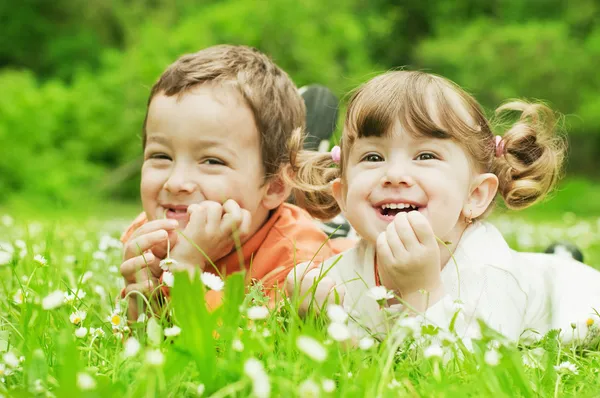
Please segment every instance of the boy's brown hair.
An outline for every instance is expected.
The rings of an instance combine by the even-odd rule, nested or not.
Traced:
[[[183,55],[166,69],[152,88],[148,102],[148,108],[155,95],[160,93],[169,96],[184,94],[193,87],[207,82],[233,84],[237,89],[253,114],[257,129],[259,133],[262,159],[266,179],[278,174],[282,165],[290,163],[290,159],[301,147],[301,134],[297,134],[305,128],[305,105],[290,77],[266,55],[251,47],[232,45],[216,45],[191,54]],[[147,112],[143,130],[143,144],[145,148]]]

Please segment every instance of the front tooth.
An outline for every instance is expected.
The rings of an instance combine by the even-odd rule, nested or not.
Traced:
[[[397,204],[397,208],[399,209],[403,209],[407,206],[406,205],[402,203],[398,203],[400,204]]]
[[[397,209],[399,208],[398,204],[392,203],[390,205],[391,210],[392,209]]]

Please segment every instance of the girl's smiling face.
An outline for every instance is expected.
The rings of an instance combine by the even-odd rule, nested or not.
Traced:
[[[415,137],[402,128],[397,121],[389,133],[379,137],[365,137],[356,139],[349,152],[345,167],[345,177],[339,182],[338,199],[349,221],[361,236],[370,242],[375,243],[379,234],[383,231],[399,212],[419,211],[429,220],[436,235],[442,239],[449,240],[464,228],[463,214],[470,198],[473,176],[467,155],[460,146],[442,132],[438,133],[440,138],[428,137]]]

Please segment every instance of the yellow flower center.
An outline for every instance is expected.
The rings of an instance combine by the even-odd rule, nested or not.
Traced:
[[[73,318],[73,323],[75,324],[79,324],[81,321],[81,317],[77,316]]]
[[[588,318],[586,322],[586,324],[588,327],[593,325],[594,324],[594,320],[592,318]]]
[[[120,325],[121,321],[121,317],[118,314],[114,314],[111,319],[111,323],[116,326]]]

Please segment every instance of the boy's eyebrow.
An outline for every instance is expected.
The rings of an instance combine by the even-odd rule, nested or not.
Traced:
[[[165,145],[169,143],[169,141],[165,136],[161,135],[149,135],[151,136],[147,136],[147,143],[151,143],[152,142],[160,144],[165,144]]]

